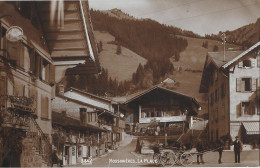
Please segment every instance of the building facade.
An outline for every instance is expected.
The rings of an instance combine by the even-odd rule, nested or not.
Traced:
[[[259,42],[245,51],[227,51],[225,54],[225,58],[224,62],[223,52],[209,52],[205,64],[199,92],[208,93],[209,121],[209,138],[211,141],[215,141],[224,136],[231,136],[234,140],[235,136],[239,136],[243,142],[252,144],[256,143],[251,140],[254,135],[259,135],[259,98],[257,95],[257,91],[259,87],[259,68],[260,66],[259,49]]]
[[[51,136],[53,131],[52,112],[52,102],[55,98],[55,94],[56,84],[61,82],[67,72],[71,74],[78,72],[81,74],[91,74],[99,72],[100,68],[96,44],[91,23],[87,1],[77,0],[79,1],[18,1],[0,2],[0,78],[1,120],[0,125],[1,129],[0,144],[0,166],[46,167],[52,165],[52,140]],[[54,128],[63,127],[57,123]],[[93,127],[95,133],[100,128]],[[72,130],[73,134],[77,134],[75,130]],[[87,131],[89,127],[84,127]]]
[[[29,3],[26,5],[20,2],[0,2],[0,16],[4,15],[0,21],[1,34],[0,35],[1,74],[0,78],[1,98],[1,116],[2,120],[1,127],[1,141],[1,151],[5,151],[1,153],[0,164],[3,166],[49,166],[51,165],[51,126],[51,99],[53,80],[51,70],[54,66],[46,45],[41,40],[43,33],[39,27],[39,20],[35,17],[37,13],[34,7],[35,4]],[[9,34],[12,29],[18,29],[22,30],[23,34],[18,41],[13,41]],[[31,9],[30,13],[25,10]]]
[[[166,126],[168,131],[168,135],[172,134],[176,134],[175,130],[176,128],[176,132],[179,126],[183,131],[190,127],[192,126],[192,116],[197,114],[197,112],[200,107],[199,103],[193,98],[183,94],[164,88],[160,86],[154,86],[154,87],[136,95],[125,102],[125,103],[133,112],[133,122],[136,123],[142,127],[143,124],[147,129],[148,125],[156,121],[161,128],[160,130],[164,130]],[[135,131],[139,132],[141,131],[137,126]]]

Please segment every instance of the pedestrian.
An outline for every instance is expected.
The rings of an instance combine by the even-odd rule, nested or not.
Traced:
[[[217,140],[217,150],[219,154],[219,156],[218,163],[220,164],[223,162],[221,160],[224,147],[224,141],[223,143],[222,139],[218,139],[220,140]]]
[[[200,161],[203,165],[204,164],[203,157],[203,149],[204,151],[202,143],[200,139],[199,138],[196,145],[196,149],[198,153],[197,154],[197,164],[200,164]]]
[[[233,142],[234,146],[235,161],[235,163],[240,163],[240,153],[242,150],[242,144],[238,138],[238,136],[234,137],[237,139]]]

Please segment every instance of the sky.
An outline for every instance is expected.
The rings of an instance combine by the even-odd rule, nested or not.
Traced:
[[[149,18],[157,21],[163,24],[170,25],[181,28],[185,30],[190,30],[196,33],[204,36],[206,34],[216,34],[220,31],[233,30],[250,23],[255,23],[260,16],[260,0],[89,0],[89,4],[90,8],[97,10],[107,10],[115,8],[121,9],[124,12],[137,18]]]

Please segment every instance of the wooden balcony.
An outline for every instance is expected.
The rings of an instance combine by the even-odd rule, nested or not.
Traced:
[[[35,113],[36,107],[36,102],[34,98],[30,98],[23,96],[7,96],[7,105],[8,103],[7,107],[9,110],[21,113]]]
[[[0,97],[1,97],[0,101],[2,102],[1,104],[1,108],[0,113],[2,120],[2,127],[9,127],[26,130],[29,128],[29,122],[31,115],[31,114],[35,114],[36,104],[33,98],[22,97],[18,96],[2,95]]]

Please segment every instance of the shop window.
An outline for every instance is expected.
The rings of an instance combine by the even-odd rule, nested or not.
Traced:
[[[74,146],[72,146],[72,156],[75,156],[76,154],[76,147]]]

